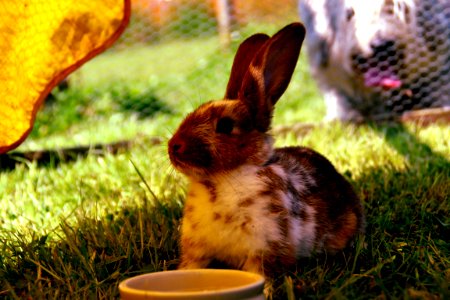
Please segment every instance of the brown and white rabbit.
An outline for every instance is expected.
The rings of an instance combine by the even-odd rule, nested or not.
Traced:
[[[255,34],[241,44],[235,57],[224,99],[205,103],[187,116],[169,142],[168,151],[173,166],[188,177],[190,185],[185,205],[181,231],[181,269],[206,267],[213,261],[220,261],[232,267],[270,276],[278,271],[294,266],[299,256],[308,256],[314,251],[336,252],[346,247],[363,226],[363,214],[360,202],[349,183],[339,174],[328,160],[313,150],[302,147],[273,148],[273,139],[268,133],[274,106],[288,86],[298,58],[305,31],[302,23],[292,23],[270,38],[264,34]]]

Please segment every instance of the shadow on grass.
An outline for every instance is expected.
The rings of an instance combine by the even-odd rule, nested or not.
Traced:
[[[74,299],[110,299],[118,296],[118,283],[125,278],[147,272],[173,269],[177,262],[178,252],[177,242],[179,221],[181,217],[181,204],[157,202],[151,205],[148,200],[144,200],[144,206],[139,208],[133,207],[125,207],[98,220],[77,216],[76,227],[72,227],[72,222],[63,221],[58,229],[50,235],[38,236],[32,233],[31,241],[27,233],[16,233],[14,239],[8,240],[0,231],[0,242],[2,246],[0,258],[0,297],[48,299],[65,298],[69,295]]]
[[[29,162],[36,162],[39,167],[55,167],[62,163],[72,162],[78,159],[87,157],[89,154],[96,155],[105,155],[106,153],[117,154],[131,148],[133,143],[130,141],[120,141],[115,143],[105,144],[100,144],[88,146],[82,146],[67,148],[45,150],[35,151],[15,152],[0,155],[0,172],[14,170],[17,164]]]
[[[402,124],[391,124],[387,125],[372,125],[371,128],[376,132],[394,149],[403,156],[406,162],[406,169],[400,170],[389,165],[382,168],[369,170],[355,182],[355,186],[364,194],[367,219],[366,239],[367,247],[360,259],[362,263],[367,262],[374,264],[381,259],[387,262],[381,268],[364,279],[368,284],[365,292],[378,291],[373,295],[391,298],[403,297],[435,299],[446,299],[450,297],[449,287],[450,245],[448,238],[450,234],[450,203],[449,199],[450,183],[450,163],[447,158],[436,152]],[[368,264],[362,271],[370,269]]]
[[[430,146],[418,139],[417,136],[412,133],[401,123],[389,123],[391,124],[383,125],[371,124],[370,128],[377,133],[393,148],[412,164],[422,161],[430,161],[435,162],[443,168],[450,168],[450,162],[443,156],[433,151]]]
[[[422,233],[416,238],[427,238],[447,240],[450,235],[450,203],[449,199],[450,183],[450,162],[446,157],[436,152],[428,145],[422,141],[401,124],[393,124],[386,126],[371,125],[371,128],[384,138],[388,144],[404,157],[407,167],[400,171],[388,166],[382,169],[375,169],[358,179],[358,185],[365,191],[373,190],[376,186],[370,187],[367,183],[369,179],[373,178],[372,182],[380,182],[378,188],[381,193],[370,203],[368,209],[372,210],[377,209],[381,213],[386,214],[386,218],[378,224],[382,229],[396,237],[410,236],[414,233]]]

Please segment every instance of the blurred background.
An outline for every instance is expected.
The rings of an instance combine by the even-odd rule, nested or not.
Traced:
[[[300,20],[296,0],[132,0],[132,13],[130,23],[121,38],[108,50],[87,63],[54,90],[39,113],[33,131],[21,148],[26,150],[95,144],[134,139],[140,136],[169,138],[183,116],[205,101],[221,98],[224,93],[235,52],[240,42],[254,33],[263,32],[271,35],[287,24]],[[410,73],[416,74],[418,79],[406,88],[380,91],[389,107],[394,112],[430,106],[427,101],[434,101],[436,97],[447,104],[449,95],[435,94],[436,85],[448,86],[448,69],[440,67],[441,60],[426,56],[419,47],[412,50],[417,59],[412,61],[408,68],[396,62],[389,49],[381,49],[363,69],[377,64],[381,72],[393,64],[399,69],[399,76],[406,76]],[[292,125],[302,123],[319,122],[325,115],[325,105],[315,82],[310,76],[306,50],[304,46],[290,85],[275,111],[274,125]],[[444,31],[435,30],[436,17],[443,16],[430,8],[428,0],[414,2],[428,6],[418,8],[418,26],[425,31],[422,36],[433,48],[442,47],[443,58],[448,57],[448,40]],[[409,94],[417,96],[415,102],[410,100]]]
[[[217,0],[133,0],[130,24],[124,33],[111,49],[88,62],[54,90],[39,113],[33,131],[21,149],[36,149],[108,142],[134,138],[139,135],[168,137],[183,116],[205,101],[223,97],[235,51],[240,42],[254,33],[263,32],[271,35],[287,24],[299,20],[296,0],[252,0],[248,1],[240,0],[229,1]],[[324,114],[324,108],[314,83],[309,76],[304,52],[284,100],[280,102],[276,122],[281,124],[320,120]]]

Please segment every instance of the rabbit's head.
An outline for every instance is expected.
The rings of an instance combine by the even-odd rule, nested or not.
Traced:
[[[270,127],[274,106],[286,89],[289,83],[296,65],[305,33],[305,29],[301,23],[292,23],[281,30],[272,37],[262,34],[255,34],[244,41],[238,48],[233,64],[224,99],[205,103],[187,116],[169,142],[168,149],[170,159],[175,168],[187,175],[199,178],[215,175],[247,165],[261,165],[269,159],[272,151],[272,139],[267,133]]]

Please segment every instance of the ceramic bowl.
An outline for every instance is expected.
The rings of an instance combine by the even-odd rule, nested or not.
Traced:
[[[260,300],[265,299],[263,294],[264,284],[264,278],[257,274],[235,270],[203,269],[198,269],[194,270],[181,270],[150,273],[133,277],[120,282],[119,287],[121,298],[125,300],[132,299],[136,300],[141,299],[215,299],[230,300],[245,299]]]

